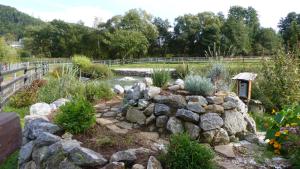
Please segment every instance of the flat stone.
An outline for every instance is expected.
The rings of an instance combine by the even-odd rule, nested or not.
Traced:
[[[128,133],[128,129],[122,129],[117,126],[114,124],[108,124],[110,125],[106,125],[106,127],[115,133],[120,134],[127,134]]]
[[[146,117],[143,112],[131,107],[131,108],[128,109],[126,115],[126,119],[131,122],[133,123],[137,123],[141,125],[145,124]]]
[[[148,140],[157,141],[159,138],[159,134],[156,132],[140,132],[136,134],[137,136],[138,137],[144,140]]]
[[[100,154],[89,149],[81,147],[76,147],[72,149],[70,153],[70,160],[77,165],[82,166],[101,166],[105,165],[108,161]]]
[[[60,141],[61,139],[61,138],[57,136],[47,132],[41,132],[34,141],[35,146],[39,147],[43,146],[47,146],[55,143],[56,142]]]
[[[97,118],[96,121],[96,123],[102,126],[107,126],[105,125],[113,124],[117,122],[116,120],[107,119],[103,118]]]
[[[179,95],[170,95],[166,96],[162,95],[158,95],[154,97],[154,101],[157,103],[165,104],[171,107],[176,108],[184,108],[186,105],[187,104],[185,98],[183,96]]]
[[[109,111],[107,112],[102,114],[102,117],[115,117],[117,114],[117,112],[113,111]]]
[[[115,123],[115,125],[124,129],[131,130],[132,130],[133,125],[131,124],[133,123],[130,123],[123,121],[121,122]]]
[[[221,114],[224,113],[224,107],[220,105],[212,104],[214,105],[208,105],[206,108],[206,109],[208,112],[217,113]]]
[[[186,96],[186,100],[189,102],[196,102],[200,104],[202,106],[206,106],[208,103],[206,99],[202,96]]]
[[[214,113],[207,113],[200,116],[200,125],[201,129],[203,129],[205,131],[211,130],[215,129],[220,128],[224,125],[224,121],[223,120],[218,114]]]
[[[132,169],[145,169],[145,167],[143,165],[139,164],[134,164],[132,167]]]
[[[199,122],[200,116],[197,114],[189,110],[183,109],[178,109],[176,113],[176,117],[177,117],[184,120],[185,121],[187,121],[195,123]]]
[[[215,151],[229,158],[235,158],[236,156],[233,150],[233,146],[232,144],[229,144],[225,145],[219,145],[214,147]]]
[[[201,104],[198,102],[188,102],[187,107],[188,110],[198,113],[205,113],[206,112],[205,108],[203,108]]]
[[[223,104],[224,100],[222,97],[214,96],[210,96],[206,98],[206,99],[209,104]]]

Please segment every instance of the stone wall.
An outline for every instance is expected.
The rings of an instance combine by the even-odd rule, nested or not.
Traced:
[[[186,94],[186,97],[175,92],[161,94],[161,89],[157,87],[149,86],[143,83],[137,83],[132,88],[125,91],[125,103],[123,110],[124,119],[137,125],[143,126],[152,131],[157,131],[162,134],[172,134],[186,132],[194,139],[200,140],[198,142],[208,143],[212,145],[226,144],[233,141],[250,138],[255,138],[256,129],[255,122],[249,115],[247,106],[233,93],[228,93],[218,96],[212,96],[206,97]]]

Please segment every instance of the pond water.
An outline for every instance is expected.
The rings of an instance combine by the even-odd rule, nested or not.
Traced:
[[[113,86],[118,84],[124,87],[125,86],[130,86],[137,82],[139,82],[143,81],[144,77],[134,76],[114,76],[113,78],[105,80],[98,80],[101,82],[105,82],[109,84],[113,87]]]

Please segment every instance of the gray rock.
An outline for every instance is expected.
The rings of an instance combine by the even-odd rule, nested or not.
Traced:
[[[206,98],[206,99],[209,104],[223,104],[224,100],[222,97],[214,96],[210,96]]]
[[[131,123],[125,122],[127,121],[121,121],[123,122],[119,122],[115,123],[115,125],[124,129],[132,130],[133,124]]]
[[[143,81],[146,85],[148,87],[153,85],[153,81],[152,78],[148,77],[145,77]]]
[[[34,161],[30,161],[26,163],[21,166],[20,169],[37,169],[37,167]]]
[[[160,116],[159,115],[156,119],[156,127],[165,127],[168,120],[168,116],[164,115]]]
[[[228,102],[224,102],[223,105],[224,109],[227,110],[235,109],[237,106],[237,104],[236,103],[231,101],[226,101]]]
[[[43,146],[47,146],[55,143],[61,140],[61,138],[57,136],[47,132],[41,132],[34,141],[35,146],[39,147]]]
[[[70,100],[69,99],[61,98],[57,100],[52,103],[53,104],[57,107],[55,108],[58,108],[64,105],[68,102],[70,102]]]
[[[230,141],[230,139],[227,132],[222,128],[221,128],[217,130],[214,136],[213,140],[213,144],[215,145],[228,144]]]
[[[203,108],[199,102],[188,102],[187,107],[188,110],[198,113],[205,113],[206,110]]]
[[[68,160],[66,159],[60,163],[58,167],[58,169],[81,169],[81,168],[77,166]]]
[[[138,102],[138,108],[142,110],[142,109],[146,108],[149,104],[149,102],[147,100],[143,99],[139,99]]]
[[[35,165],[36,163],[38,168],[42,167],[40,166],[43,161],[48,157],[48,147],[46,146],[42,146],[44,147],[38,148],[33,150],[32,157],[32,158],[35,163]]]
[[[108,161],[100,154],[89,149],[81,147],[76,147],[72,149],[70,153],[70,160],[75,164],[81,166],[101,166],[105,165]]]
[[[51,108],[49,104],[45,103],[37,103],[31,106],[30,107],[30,115],[37,115],[46,116],[50,114],[52,109]]]
[[[148,159],[147,169],[163,169],[161,164],[154,156],[150,156],[149,161]]]
[[[252,117],[247,113],[245,113],[243,114],[244,118],[244,119],[247,124],[246,129],[251,132],[255,134],[256,134],[256,123]]]
[[[35,139],[39,133],[43,132],[47,132],[53,134],[57,133],[57,132],[61,131],[61,128],[54,124],[53,124],[42,118],[37,118],[37,119],[25,121],[25,125],[23,135],[24,136],[31,139]]]
[[[144,114],[147,116],[150,116],[154,113],[154,109],[155,105],[156,104],[152,103],[144,110]]]
[[[246,130],[246,121],[245,123],[243,115],[239,112],[235,110],[228,110],[224,112],[224,118],[223,116],[224,122],[224,127],[227,131],[229,135],[235,135],[236,133],[241,132]]]
[[[223,126],[224,122],[223,120],[218,114],[214,113],[207,113],[205,114],[200,116],[200,125],[201,129],[203,129],[205,131],[211,130],[215,129],[220,128]]]
[[[30,142],[21,147],[18,159],[19,164],[24,164],[24,163],[29,161],[31,158],[32,150],[33,152],[34,143],[35,142],[31,141]]]
[[[248,112],[248,108],[246,104],[241,100],[240,100],[238,96],[234,95],[228,95],[230,96],[226,96],[224,99],[225,102],[230,102],[228,101],[235,103],[236,105],[237,110],[243,114],[247,113]]]
[[[216,146],[214,147],[215,151],[229,158],[234,158],[236,157],[234,152],[233,149],[233,145],[231,144],[227,145],[222,145]]]
[[[184,120],[185,121],[187,121],[195,123],[199,122],[199,120],[200,116],[197,114],[189,110],[183,109],[178,109],[176,113],[176,117],[177,117]]]
[[[170,95],[166,96],[162,95],[158,95],[154,97],[154,101],[157,103],[165,104],[171,107],[176,108],[184,108],[186,105],[187,104],[185,98],[183,96],[179,95]]]
[[[200,130],[199,126],[198,126],[194,124],[189,122],[185,122],[184,125],[185,129],[189,135],[190,135],[191,139],[197,139],[199,136]]]
[[[126,114],[126,119],[131,122],[140,124],[142,124],[140,125],[145,124],[146,117],[143,112],[136,109],[132,107],[130,108],[129,108]]]
[[[224,113],[224,109],[223,106],[214,104],[210,105],[209,104],[206,108],[206,110],[213,113],[217,113],[221,114]]]
[[[161,88],[152,86],[151,86],[147,88],[146,88],[144,92],[144,98],[148,100],[152,99],[153,98],[158,95],[159,95],[160,91],[161,93]]]
[[[102,168],[100,169],[125,169],[125,163],[121,162],[112,162],[108,164],[104,167]]]
[[[245,140],[251,143],[253,143],[258,144],[259,142],[258,136],[255,134],[251,133],[247,133],[244,137]]]
[[[164,115],[169,115],[171,113],[170,108],[170,107],[164,104],[162,104],[156,103],[155,106],[154,110],[154,114],[157,116]]]
[[[125,90],[124,89],[123,87],[119,85],[115,85],[113,89],[113,91],[117,94],[123,94]]]
[[[176,91],[180,89],[181,89],[180,85],[171,85],[173,86],[169,86],[168,89],[172,91]]]
[[[184,129],[181,121],[175,117],[170,117],[167,123],[167,128],[166,126],[167,130],[169,130],[172,134],[183,133],[184,131]]]
[[[153,113],[151,116],[147,118],[145,124],[148,125],[154,122],[156,118]]]
[[[201,142],[211,144],[213,140],[214,136],[216,132],[216,130],[210,130],[208,131],[204,131],[200,137],[200,140]]]
[[[208,103],[206,99],[202,96],[186,96],[186,100],[189,102],[197,102],[202,106],[206,106]]]
[[[50,169],[58,168],[59,164],[66,159],[66,154],[64,152],[60,151],[47,158],[43,164],[43,168]]]
[[[145,167],[143,165],[139,164],[134,164],[132,167],[132,169],[145,169]]]
[[[135,154],[135,152],[126,150],[124,151],[119,151],[113,154],[110,159],[110,162],[124,162],[126,164],[130,164],[134,163],[134,162],[137,158]]]
[[[113,117],[117,116],[118,112],[113,111],[109,111],[104,113],[103,113],[101,117]]]
[[[65,152],[70,153],[72,149],[76,147],[80,147],[81,142],[80,142],[76,140],[67,139],[63,139],[53,144],[48,147],[48,153],[51,155],[55,154],[60,151],[64,151]]]

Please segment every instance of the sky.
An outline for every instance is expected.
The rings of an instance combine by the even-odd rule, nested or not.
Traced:
[[[97,17],[104,21],[115,15],[123,14],[130,9],[137,8],[143,9],[154,16],[158,16],[164,19],[168,19],[173,24],[175,18],[178,16],[191,13],[194,14],[206,11],[219,12],[223,12],[226,16],[231,5],[232,6],[237,5],[245,7],[252,6],[257,10],[262,27],[271,27],[278,31],[277,25],[280,19],[288,14],[288,13],[293,11],[299,13],[300,11],[300,0],[0,0],[0,4],[14,7],[23,12],[46,21],[50,21],[54,19],[60,19],[69,22],[76,23],[80,20],[83,21],[86,26],[93,26],[95,17]]]

